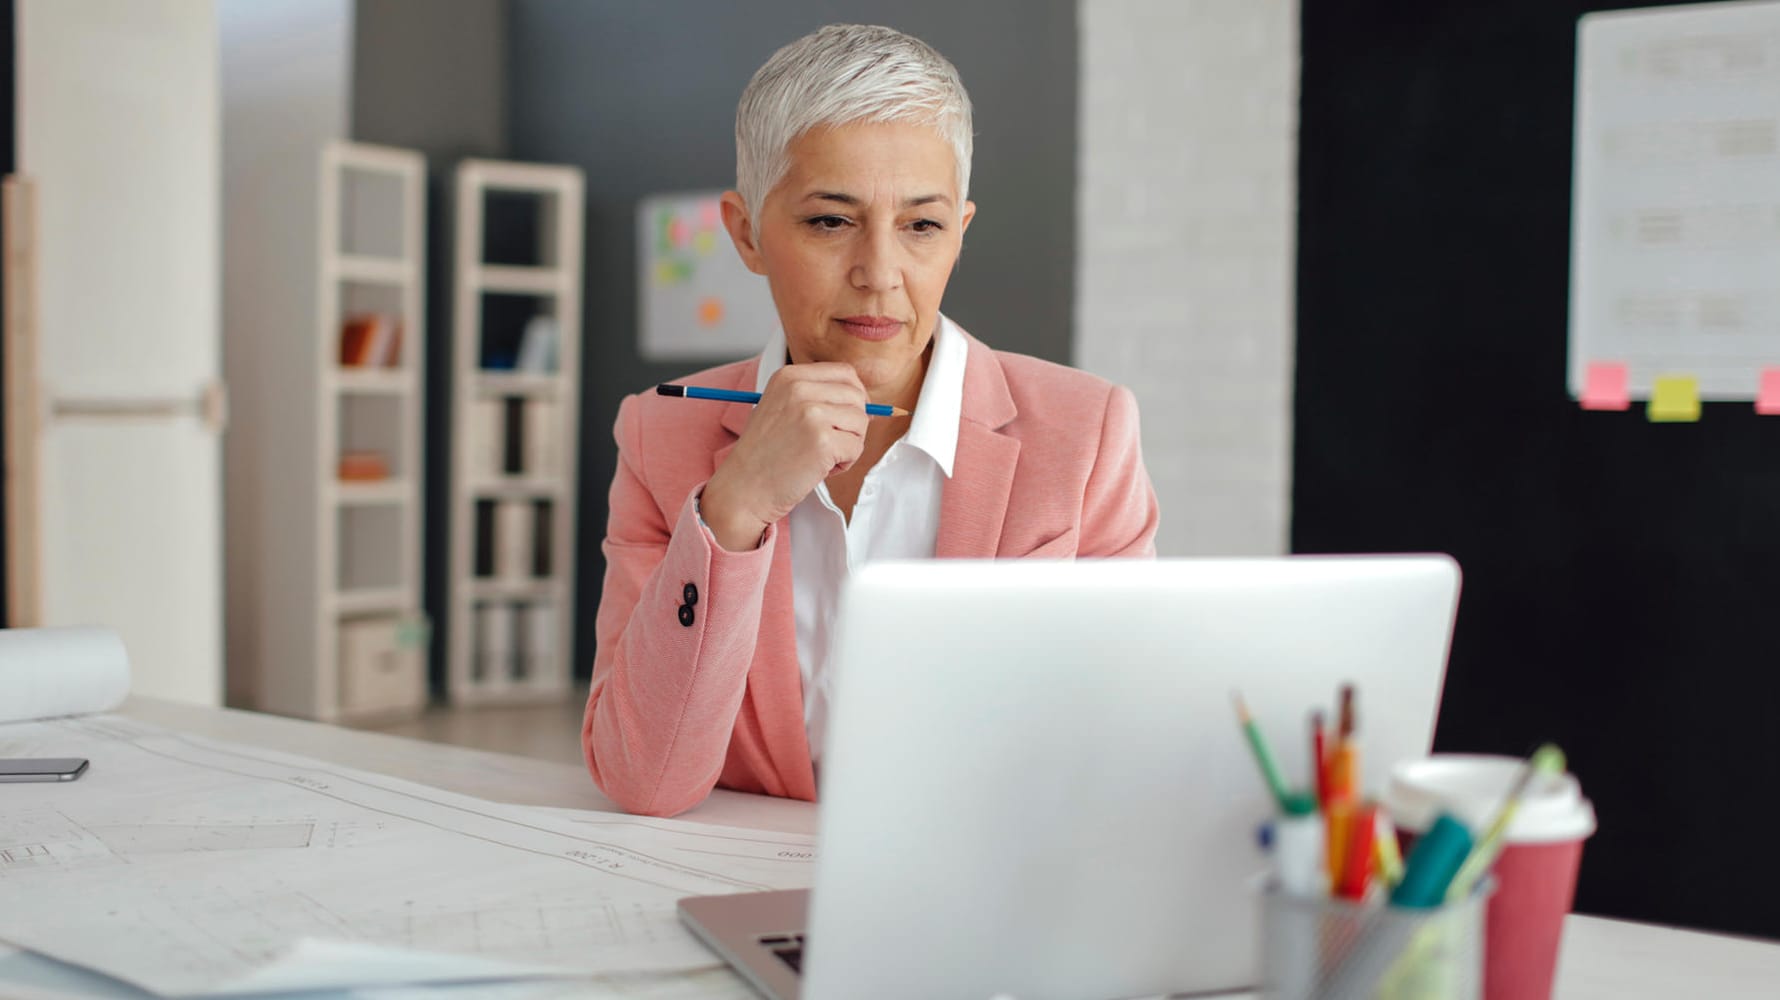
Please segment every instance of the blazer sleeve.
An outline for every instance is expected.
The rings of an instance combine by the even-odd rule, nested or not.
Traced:
[[[1077,556],[1155,558],[1155,535],[1159,520],[1158,502],[1142,459],[1137,404],[1129,389],[1115,385],[1108,395],[1098,451],[1084,491],[1081,536]]]
[[[596,655],[582,733],[583,752],[595,783],[624,810],[667,817],[694,807],[708,796],[722,772],[753,658],[777,529],[771,527],[757,550],[738,554],[721,548],[700,521],[695,506],[704,482],[691,489],[675,511],[665,510],[648,487],[637,398],[622,402],[615,430],[619,455],[611,490],[608,531],[602,547],[607,564],[596,622]]]

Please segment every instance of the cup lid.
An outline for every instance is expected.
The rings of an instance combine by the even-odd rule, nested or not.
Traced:
[[[1487,755],[1438,755],[1394,765],[1385,800],[1386,809],[1399,829],[1417,833],[1427,830],[1438,813],[1447,810],[1475,831],[1480,831],[1492,820],[1526,765],[1524,759]],[[1597,829],[1593,805],[1582,796],[1576,776],[1567,774],[1536,777],[1527,790],[1505,835],[1509,843],[1544,843],[1586,838]]]

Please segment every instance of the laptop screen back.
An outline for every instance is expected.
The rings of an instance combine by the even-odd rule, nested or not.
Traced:
[[[1332,707],[1340,682],[1358,685],[1364,770],[1375,789],[1388,762],[1425,754],[1430,744],[1457,597],[1458,568],[1446,557],[1297,559],[1064,562],[920,562],[870,565],[854,576],[844,593],[835,656],[835,698],[822,775],[820,841],[802,994],[806,998],[988,997],[1003,991],[1024,1000],[1126,996],[1242,987],[1256,979],[1257,878],[1267,867],[1255,839],[1271,803],[1234,718],[1231,694],[1239,689],[1270,740],[1289,785],[1309,785],[1308,711]]]

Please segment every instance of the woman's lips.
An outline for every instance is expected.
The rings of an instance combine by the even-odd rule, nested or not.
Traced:
[[[852,335],[864,340],[873,341],[883,341],[891,338],[901,331],[904,325],[901,321],[889,317],[875,316],[852,316],[839,318],[837,322]]]

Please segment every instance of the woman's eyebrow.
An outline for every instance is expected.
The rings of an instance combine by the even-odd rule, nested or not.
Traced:
[[[852,207],[859,207],[864,202],[859,197],[842,192],[814,191],[804,196],[804,200],[830,201]],[[952,199],[947,195],[940,192],[918,196],[912,196],[903,200],[901,208],[906,209],[935,203],[952,204]]]

